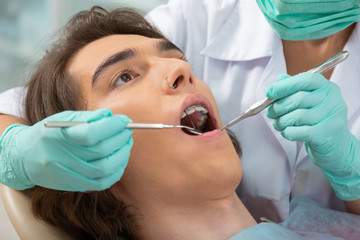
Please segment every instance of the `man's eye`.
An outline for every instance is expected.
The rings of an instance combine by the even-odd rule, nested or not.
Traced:
[[[186,62],[189,62],[187,58],[184,56],[179,57],[178,59],[182,60]]]
[[[139,75],[131,71],[123,71],[117,78],[115,84],[115,86],[118,86],[128,82],[132,80],[138,76]]]
[[[133,79],[134,78],[135,78],[134,76],[129,73],[125,73],[125,74],[120,75],[118,79],[124,82],[127,82]]]

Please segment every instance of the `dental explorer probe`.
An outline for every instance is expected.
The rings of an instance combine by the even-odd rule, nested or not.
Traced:
[[[195,130],[195,128],[190,127],[182,125],[174,125],[158,123],[130,123],[124,128],[131,129],[162,129],[179,128],[183,128],[190,132],[198,135],[203,134]],[[78,121],[80,122],[72,121],[45,121],[44,123],[45,127],[52,128],[60,128],[73,126],[87,123],[88,122],[84,122]]]
[[[253,116],[260,112],[270,105],[272,103],[278,100],[274,99],[271,99],[267,98],[257,102],[252,105],[239,116],[231,121],[221,128],[219,129],[222,130],[231,126],[232,126],[242,120],[251,116]],[[334,67],[348,57],[349,53],[348,51],[341,51],[316,67],[308,71],[308,72],[313,73],[318,73],[322,74]]]

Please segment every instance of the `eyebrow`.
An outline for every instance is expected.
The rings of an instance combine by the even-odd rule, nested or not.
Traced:
[[[167,39],[163,39],[159,42],[158,42],[157,46],[159,53],[166,51],[176,50],[182,53],[183,55],[183,52],[174,44],[168,40]]]
[[[118,63],[118,62],[127,60],[133,58],[134,58],[139,55],[139,52],[135,49],[126,49],[122,51],[114,54],[108,58],[99,66],[97,68],[93,76],[92,83],[94,85],[101,74],[104,71],[109,67],[114,64]]]
[[[92,85],[94,86],[100,75],[110,66],[122,61],[128,60],[132,58],[134,58],[140,55],[137,49],[131,48],[129,48],[114,54],[105,60],[102,64],[98,66],[93,76],[92,81]],[[162,39],[161,41],[157,43],[156,47],[159,53],[166,51],[176,50],[182,53],[182,51],[174,44],[168,40],[166,39]]]

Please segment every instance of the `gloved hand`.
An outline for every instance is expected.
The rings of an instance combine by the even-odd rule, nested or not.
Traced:
[[[45,119],[32,126],[13,124],[5,131],[0,140],[0,172],[0,179],[2,183],[15,189],[22,190],[36,185],[57,190],[78,191],[102,190],[108,188],[121,178],[128,161],[133,141],[131,136],[132,130],[124,128],[131,120],[125,116],[113,115],[107,108],[95,111],[67,111],[56,114]],[[64,128],[48,128],[44,127],[44,121],[85,121],[90,123]]]
[[[278,76],[277,82],[271,85],[268,89],[266,94],[269,99],[280,99],[272,104],[267,111],[267,116],[275,120],[273,125],[275,129],[281,132],[282,136],[291,141],[301,141],[305,143],[306,150],[315,165],[321,168],[338,197],[344,200],[355,200],[360,199],[360,142],[351,133],[348,127],[347,114],[347,108],[338,86],[328,80],[320,74],[316,73],[302,73],[292,77],[285,74]]]

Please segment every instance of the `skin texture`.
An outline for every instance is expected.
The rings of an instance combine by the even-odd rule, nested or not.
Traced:
[[[332,56],[343,50],[343,49],[351,34],[356,24],[352,24],[347,28],[335,34],[325,38],[316,40],[294,41],[282,40],[285,59],[287,67],[287,73],[290,75],[295,75],[302,72],[305,72],[316,66],[320,64]],[[332,69],[323,74],[329,80],[334,69]]]
[[[228,238],[242,229],[252,226],[255,222],[234,192],[242,176],[242,165],[227,133],[218,131],[212,136],[195,137],[186,134],[180,129],[171,129],[167,130],[133,130],[134,143],[128,165],[122,179],[111,188],[119,198],[127,204],[135,207],[140,215],[137,224],[141,225],[139,234],[147,239],[217,239]],[[125,114],[135,122],[153,122],[173,124],[179,124],[181,115],[186,106],[199,102],[205,102],[219,125],[222,125],[214,97],[206,84],[192,74],[191,68],[178,49],[159,50],[158,45],[161,40],[135,35],[112,35],[93,42],[84,47],[72,58],[67,67],[68,72],[78,81],[89,110],[108,108],[115,114]],[[128,49],[136,49],[137,56],[116,63],[103,70],[94,86],[92,80],[97,68],[112,55]],[[170,86],[176,81],[177,87],[173,89],[166,85],[163,80],[166,76]],[[120,79],[131,79],[126,84]]]

